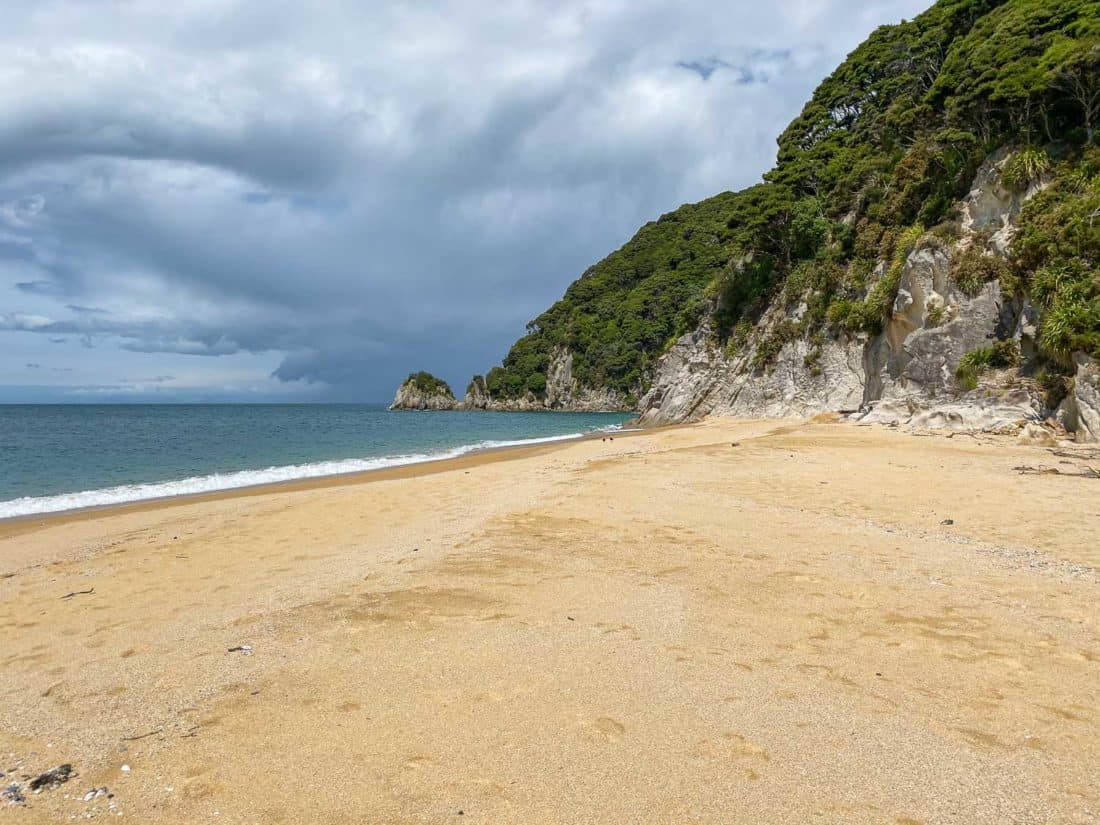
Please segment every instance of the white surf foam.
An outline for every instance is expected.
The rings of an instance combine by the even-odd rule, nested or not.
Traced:
[[[336,460],[206,475],[156,483],[134,484],[57,495],[22,498],[0,502],[0,519],[49,513],[184,495],[221,491],[295,480],[347,474],[454,458],[477,451],[571,440],[583,437],[585,433],[573,433],[564,435],[512,440],[490,440],[431,453],[422,453],[370,458]]]

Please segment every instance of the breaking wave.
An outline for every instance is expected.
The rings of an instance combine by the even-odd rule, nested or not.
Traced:
[[[135,502],[170,497],[230,490],[275,483],[356,473],[454,458],[479,451],[580,439],[588,433],[579,433],[514,440],[491,440],[429,453],[417,453],[378,457],[334,460],[204,475],[162,482],[121,485],[107,488],[38,497],[26,497],[0,502],[0,519]],[[618,431],[618,424],[597,431]]]

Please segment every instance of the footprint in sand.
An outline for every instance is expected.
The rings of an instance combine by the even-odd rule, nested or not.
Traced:
[[[595,722],[593,726],[596,740],[606,743],[612,743],[617,742],[621,739],[625,732],[625,726],[621,723],[614,719],[609,717],[600,717]]]
[[[754,780],[760,778],[760,771],[771,761],[769,752],[740,734],[733,732],[725,732],[719,741],[709,739],[701,741],[693,747],[691,754],[694,758],[733,763],[739,767],[747,779]]]

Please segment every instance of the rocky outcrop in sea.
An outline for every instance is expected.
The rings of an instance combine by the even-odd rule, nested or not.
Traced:
[[[421,372],[409,376],[398,389],[390,410],[431,411],[452,410],[460,406],[448,384],[428,373]]]

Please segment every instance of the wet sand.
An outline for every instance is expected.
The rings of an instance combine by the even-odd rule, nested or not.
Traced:
[[[30,775],[69,761],[80,776],[0,813],[14,823],[102,819],[155,823],[1096,822],[1100,814],[1100,481],[1062,475],[1020,475],[1016,465],[1072,468],[1088,463],[1003,439],[931,438],[845,424],[713,421],[694,427],[521,450],[362,476],[0,524],[0,771]],[[114,794],[83,802],[84,792],[101,785]]]

